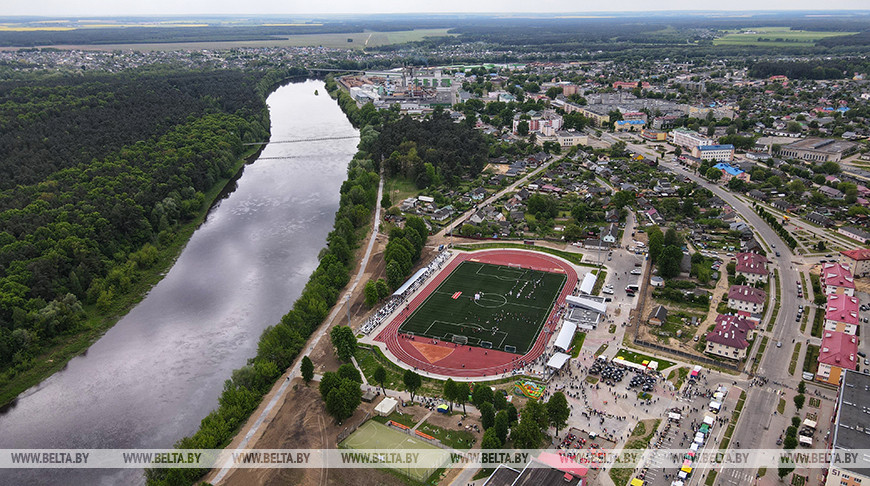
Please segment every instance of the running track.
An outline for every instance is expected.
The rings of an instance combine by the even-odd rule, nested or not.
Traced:
[[[467,252],[461,252],[425,286],[399,314],[374,339],[384,343],[391,353],[404,363],[420,370],[440,375],[460,377],[484,377],[503,374],[519,367],[520,363],[528,363],[543,355],[548,339],[559,323],[553,317],[577,283],[578,277],[571,265],[559,259],[541,253],[518,250],[498,250]],[[437,347],[454,348],[449,355],[433,363],[429,362],[412,343],[408,337],[399,335],[399,329],[405,318],[411,315],[454,269],[462,262],[468,260],[501,265],[518,264],[525,268],[549,271],[561,271],[567,275],[567,280],[541,332],[529,352],[523,356],[492,349],[488,349],[439,341]],[[417,336],[413,339],[420,343],[432,344],[431,338]]]

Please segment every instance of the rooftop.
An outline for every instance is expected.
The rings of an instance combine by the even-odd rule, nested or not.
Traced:
[[[841,251],[840,253],[845,256],[851,259],[858,261],[863,261],[870,260],[870,249],[862,248],[858,249]]]
[[[822,340],[818,362],[846,369],[855,369],[857,364],[857,337],[840,332],[826,331]]]
[[[736,272],[751,273],[761,275],[765,275],[768,273],[765,265],[767,261],[765,257],[756,253],[738,253],[736,256]]]
[[[857,298],[839,294],[828,295],[825,314],[825,319],[844,323],[857,325],[859,322],[858,316],[859,306],[859,302]]]
[[[836,411],[835,423],[833,427],[832,449],[849,451],[853,450],[870,449],[870,435],[865,430],[866,425],[870,420],[870,411],[865,404],[870,403],[870,375],[848,371],[844,374],[840,389]],[[869,475],[868,471],[859,469],[849,465],[838,464],[838,468],[856,472],[863,475]]]
[[[728,299],[733,299],[758,304],[763,304],[766,300],[767,295],[765,291],[750,286],[742,285],[732,285],[729,290]]]
[[[824,285],[854,289],[855,287],[854,279],[849,269],[843,265],[838,263],[826,263],[823,268],[821,274],[822,281]]]
[[[847,141],[832,139],[824,139],[816,137],[807,137],[806,139],[798,140],[783,147],[783,149],[808,150],[820,152],[833,153],[846,151],[852,148],[855,144]]]
[[[716,324],[714,330],[707,334],[706,341],[734,348],[741,349],[747,348],[749,344],[747,339],[750,331],[756,328],[756,322],[741,316],[719,314],[716,319]]]
[[[715,168],[724,171],[732,176],[736,176],[744,172],[743,170],[734,167],[729,164],[720,162],[713,166]]]

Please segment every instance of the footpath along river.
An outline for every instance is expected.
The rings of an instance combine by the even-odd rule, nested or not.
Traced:
[[[359,136],[320,81],[309,80],[280,87],[267,98],[271,120],[271,141],[352,137],[347,139],[268,144],[257,161],[244,167],[243,172],[195,233],[168,274],[139,304],[81,356],[72,359],[67,367],[21,395],[14,404],[0,414],[0,449],[37,448],[164,448],[197,430],[201,420],[215,407],[225,380],[250,357],[254,356],[260,333],[289,310],[315,268],[339,204],[339,191]],[[144,484],[142,469],[32,469],[24,470],[0,469],[0,485],[43,484],[55,485]]]

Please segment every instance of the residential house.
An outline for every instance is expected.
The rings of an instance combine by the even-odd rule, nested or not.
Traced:
[[[603,230],[601,236],[601,240],[607,243],[612,244],[616,243],[618,236],[618,227],[615,223],[611,223]]]
[[[716,319],[716,323],[714,329],[706,335],[706,344],[705,353],[734,360],[739,360],[745,358],[756,325],[755,321],[740,316],[719,314]]]
[[[617,209],[613,208],[614,209],[609,209],[605,214],[605,221],[611,223],[613,223],[618,222],[619,218],[619,212]]]
[[[845,194],[841,191],[835,188],[823,185],[819,187],[818,191],[824,195],[832,199],[837,200],[842,200],[845,198]]]
[[[768,276],[768,271],[766,267],[767,259],[760,254],[748,252],[750,253],[738,253],[736,256],[736,275],[740,276],[744,276],[749,284],[754,284],[759,281],[767,282]]]
[[[469,195],[470,196],[472,200],[477,201],[483,200],[487,195],[488,194],[486,190],[482,188],[478,187],[471,191]]]
[[[746,194],[750,197],[757,200],[761,201],[765,201],[769,198],[768,197],[765,193],[757,189],[752,189]]]
[[[807,220],[817,225],[826,227],[830,227],[834,225],[833,221],[828,217],[817,212],[810,212],[806,217]]]
[[[728,294],[728,307],[738,311],[744,311],[756,314],[763,313],[767,297],[766,291],[753,287],[744,285],[734,285],[730,287]]]
[[[862,248],[857,249],[840,251],[839,262],[848,267],[854,276],[865,276],[870,275],[870,249]]]
[[[815,379],[828,384],[839,385],[840,378],[845,370],[856,370],[857,362],[858,340],[856,336],[840,332],[825,331],[822,341],[818,361],[818,368]]]
[[[664,306],[660,305],[653,310],[648,319],[648,324],[660,327],[666,323],[668,311]]]
[[[840,227],[837,232],[849,238],[851,238],[865,244],[870,240],[870,233],[858,228],[852,227]]]
[[[771,205],[775,208],[781,211],[785,212],[789,212],[794,208],[791,204],[784,200],[780,199],[772,202]]]
[[[847,266],[839,263],[825,263],[820,273],[821,282],[825,295],[840,294],[850,296],[854,296],[855,292],[855,284],[853,275]]]
[[[859,302],[857,298],[845,295],[837,294],[828,296],[825,309],[824,322],[824,330],[829,331],[841,332],[851,335],[856,335],[858,331],[859,322]]]
[[[711,160],[721,162],[729,162],[733,160],[734,156],[734,146],[730,144],[723,145],[700,145],[692,148],[692,155],[703,160]]]

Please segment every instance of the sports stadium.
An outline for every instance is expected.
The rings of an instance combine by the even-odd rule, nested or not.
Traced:
[[[418,370],[445,376],[479,378],[513,372],[540,357],[557,325],[565,300],[577,284],[577,275],[572,265],[556,257],[534,251],[518,250],[484,250],[458,254],[396,312],[374,340],[382,343],[394,358]]]

